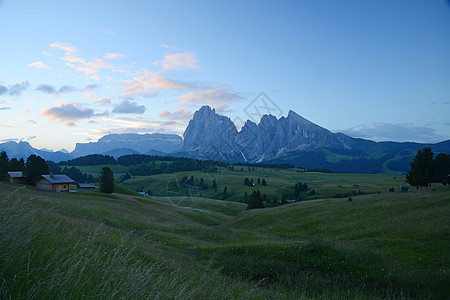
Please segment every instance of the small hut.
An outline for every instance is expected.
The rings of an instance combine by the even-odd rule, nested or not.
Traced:
[[[77,185],[77,189],[80,190],[95,190],[95,186],[94,183],[78,183]]]
[[[61,174],[55,175],[51,174],[49,175],[42,175],[37,178],[34,182],[35,182],[37,188],[39,189],[58,192],[70,191],[70,184],[75,184],[74,180],[73,180],[69,177],[67,175]]]
[[[26,180],[24,176],[22,171],[16,171],[12,172],[8,172],[9,182],[12,183],[26,183]]]

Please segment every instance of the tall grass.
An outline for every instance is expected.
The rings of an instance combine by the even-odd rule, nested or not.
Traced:
[[[192,202],[182,198],[164,199],[151,199],[118,194],[78,193],[57,194],[0,182],[0,299],[180,299],[261,299],[265,298],[312,299],[386,298],[391,299],[448,299],[450,294],[447,251],[449,195],[448,191],[400,195],[355,197],[353,201],[328,200],[290,205],[279,208],[239,212],[243,209],[241,204],[202,199]],[[404,244],[410,244],[410,252]]]
[[[98,298],[102,299],[121,298],[133,299],[184,298],[231,298],[236,296],[248,298],[261,296],[261,291],[254,290],[223,276],[216,271],[203,268],[194,268],[176,256],[162,255],[158,245],[153,245],[132,231],[119,230],[101,223],[81,221],[77,219],[63,216],[55,212],[58,208],[43,209],[32,204],[33,199],[22,200],[20,194],[5,196],[3,192],[0,205],[0,299],[65,299]]]

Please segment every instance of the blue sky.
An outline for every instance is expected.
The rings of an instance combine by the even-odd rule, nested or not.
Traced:
[[[375,140],[434,142],[450,139],[450,4],[446,1],[163,1],[22,1],[2,0],[0,7],[0,142],[24,140],[39,148],[73,150],[77,142],[95,141],[105,134],[132,132],[140,133],[161,132],[182,134],[194,111],[206,103],[240,124],[251,116],[256,119],[267,111],[279,117],[292,110],[313,122],[333,131]],[[268,110],[257,97],[262,91],[271,99],[263,100],[273,109]]]

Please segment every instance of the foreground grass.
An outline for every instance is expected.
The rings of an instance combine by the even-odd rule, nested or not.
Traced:
[[[353,201],[329,200],[307,202],[276,208],[244,212],[246,205],[209,199],[177,197],[152,199],[117,194],[107,195],[85,192],[61,194],[37,191],[29,187],[0,183],[0,298],[25,299],[96,298],[165,298],[248,298],[252,299],[273,298],[322,298],[345,299],[351,298],[434,299],[449,299],[449,221],[450,191],[434,192],[430,191],[408,195],[387,195],[355,197]]]

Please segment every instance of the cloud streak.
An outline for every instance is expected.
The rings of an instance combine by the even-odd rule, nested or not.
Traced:
[[[65,51],[65,55],[61,59],[65,61],[65,65],[77,71],[85,74],[89,78],[93,80],[100,80],[100,76],[98,73],[103,70],[107,69],[113,72],[126,72],[100,58],[95,58],[90,61],[88,61],[77,54],[79,52],[73,45],[57,42],[54,43],[50,44],[50,47],[61,50]],[[124,55],[116,53],[108,53],[103,57],[110,59],[115,59],[120,57],[124,57]]]
[[[126,114],[143,114],[146,110],[145,106],[143,105],[139,105],[135,102],[131,102],[127,100],[123,100],[120,104],[114,106],[114,108],[111,113]]]
[[[165,56],[162,62],[158,62],[155,64],[161,65],[164,70],[176,70],[191,69],[195,69],[197,68],[196,63],[197,65],[198,60],[195,54],[190,52],[186,52],[188,53],[183,53],[169,54]]]
[[[55,96],[59,97],[59,94],[57,90],[52,86],[48,84],[41,84],[35,89],[37,90],[47,94],[51,94]]]
[[[191,110],[178,110],[173,113],[170,113],[170,112],[166,110],[159,113],[159,115],[161,118],[165,118],[169,120],[176,121],[180,121],[187,122],[192,119],[193,113]]]
[[[0,96],[3,95],[18,96],[22,94],[30,85],[28,81],[24,81],[22,82],[16,83],[12,85],[8,88],[6,86],[0,85]]]
[[[177,104],[176,105],[182,108],[187,107],[196,107],[200,105],[206,104],[217,105],[237,102],[243,98],[237,94],[225,89],[214,89],[210,90],[203,90],[192,92],[176,98],[183,101]],[[227,105],[224,106],[227,107]]]
[[[195,88],[194,86],[183,82],[170,79],[160,72],[149,72],[145,70],[145,74],[141,76],[135,77],[130,80],[126,80],[122,81],[124,84],[124,92],[121,97],[126,99],[135,97],[140,91],[145,91],[153,89],[153,91],[158,89],[169,90],[174,90],[191,89]]]
[[[48,108],[40,112],[40,115],[46,117],[51,120],[57,120],[65,123],[68,127],[74,126],[76,122],[82,119],[88,119],[95,116],[106,115],[104,114],[96,114],[93,109],[83,107],[75,103],[68,102],[62,103],[57,106]]]
[[[370,125],[366,125],[364,124],[347,129],[338,131],[350,136],[368,139],[376,141],[380,141],[417,142],[421,142],[425,143],[442,141],[444,138],[435,133],[437,131],[433,128],[422,126],[412,126],[409,124],[394,124],[378,122]]]
[[[40,69],[48,69],[51,67],[47,65],[40,61],[36,61],[36,62],[31,63],[26,66],[30,67],[34,67]]]

